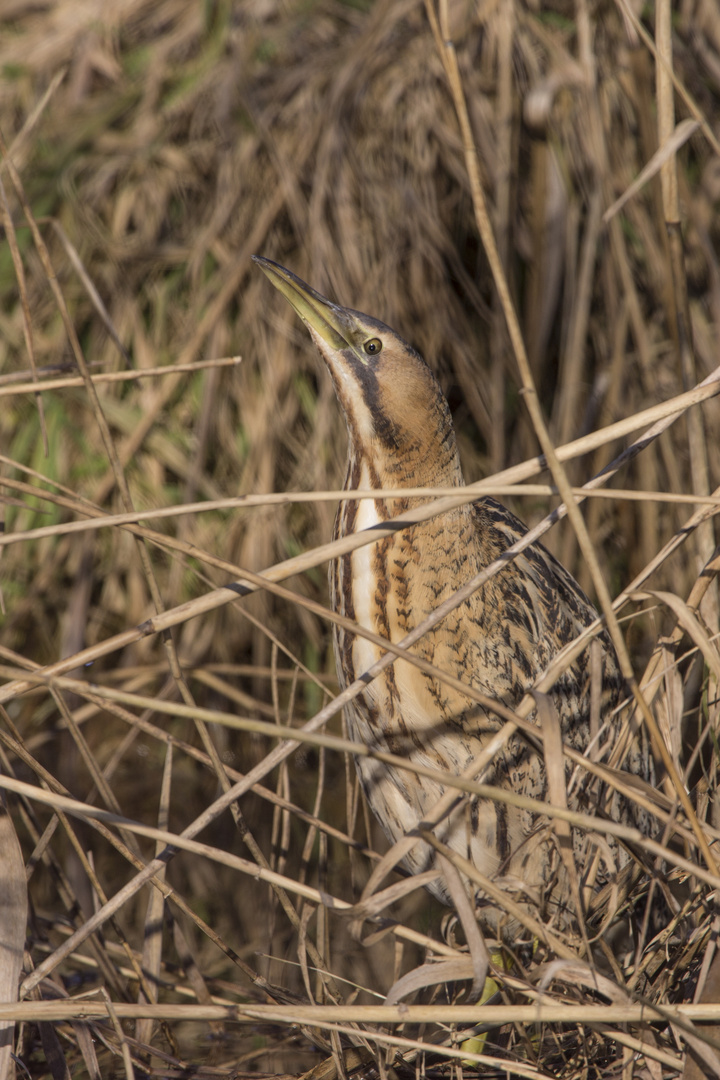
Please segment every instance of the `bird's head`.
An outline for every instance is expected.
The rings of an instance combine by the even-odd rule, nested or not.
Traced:
[[[332,303],[287,269],[266,258],[253,256],[276,288],[284,295],[308,328],[328,367],[347,424],[351,454],[370,457],[378,474],[388,486],[452,485],[462,483],[450,410],[436,378],[422,357],[392,329],[373,317]]]

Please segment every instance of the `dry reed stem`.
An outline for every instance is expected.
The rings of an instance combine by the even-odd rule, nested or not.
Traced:
[[[646,184],[664,168],[667,163],[688,140],[700,126],[697,120],[683,120],[675,126],[671,133],[666,136],[664,140],[636,178],[628,187],[603,214],[603,223],[606,224],[622,209],[626,202],[639,193]]]
[[[24,269],[18,245],[14,226],[3,182],[0,174],[0,207],[2,224],[7,238],[11,253],[15,275],[18,283],[23,317],[23,332],[33,383],[38,384],[38,374],[33,343],[32,323],[28,300]],[[45,456],[49,456],[49,446],[43,405],[41,395],[37,391],[35,395],[43,441]]]
[[[242,358],[238,356],[233,356],[204,361],[197,361],[183,365],[175,364],[168,366],[138,370],[115,372],[99,372],[92,375],[93,382],[97,385],[108,383],[122,383],[157,376],[213,369],[219,367],[231,367],[240,363]],[[79,376],[66,376],[55,378],[37,380],[40,389],[45,391],[84,386],[84,379]],[[0,397],[7,397],[39,391],[35,379],[31,384],[19,382],[0,384]]]
[[[444,786],[564,821],[586,830],[605,832],[630,841],[686,870],[693,870],[693,864],[677,853],[645,837],[635,828],[557,806],[548,805],[511,791],[506,791],[450,773],[407,761],[397,756],[370,750],[363,744],[352,742],[341,737],[281,727],[278,734],[295,741],[354,755],[368,756],[441,782]],[[192,838],[199,830],[196,824],[181,834],[171,833],[137,822],[111,811],[78,802],[57,793],[45,791],[9,777],[0,777],[0,788],[6,788],[48,805],[62,808],[69,813],[106,823],[117,824],[133,833],[164,841],[167,845],[210,853],[205,844],[198,848]],[[206,719],[242,730],[268,734],[272,727],[265,722],[240,718],[211,711],[194,709]],[[712,886],[720,885],[720,877],[699,869],[700,876]],[[587,766],[607,781],[611,778],[601,766]],[[184,710],[179,704],[168,703],[168,711],[182,715]],[[221,810],[216,803],[205,812],[209,816],[216,815]],[[218,861],[235,860],[234,856],[219,851]],[[244,859],[232,866],[253,866]],[[117,696],[124,700],[134,695],[124,695],[119,692]],[[317,900],[320,894],[314,889],[311,896]],[[138,705],[146,703],[146,699],[137,698]],[[708,828],[711,836],[718,832]],[[218,801],[225,802],[227,795]]]
[[[274,1019],[283,1024],[350,1022],[380,1024],[398,1024],[429,1023],[475,1025],[479,1018],[477,1006],[449,1005],[399,1005],[286,1006],[231,1003],[208,1005],[197,1004],[187,1005],[169,1003],[158,1005],[115,1002],[114,1007],[120,1019],[146,1018],[156,1020],[185,1018],[203,1020],[215,1019],[248,1022]],[[658,1007],[648,1003],[577,1005],[552,1003],[552,994],[536,992],[537,1002],[524,1005],[485,1005],[482,1009],[482,1023],[490,1026],[511,1023],[605,1023],[609,1024],[667,1022],[666,1020],[711,1021],[720,1019],[720,1005],[687,1003]],[[105,1018],[108,1012],[104,1003],[84,998],[0,1004],[0,1019],[13,1018],[17,1021]]]
[[[213,825],[207,853],[235,852],[236,837],[224,831],[210,767],[241,791],[256,849],[283,886],[314,888],[375,919],[391,904],[412,935],[419,924],[407,905],[419,883],[402,881],[377,894],[363,860],[388,869],[395,861],[353,835],[363,807],[347,768],[348,743],[319,750],[294,725],[328,721],[343,701],[325,708],[327,611],[314,568],[329,556],[330,502],[337,499],[339,434],[328,383],[316,383],[315,361],[285,315],[260,300],[245,257],[261,249],[349,303],[386,319],[419,344],[450,394],[468,477],[499,473],[462,493],[470,498],[498,491],[529,500],[527,513],[536,521],[553,484],[512,485],[547,467],[540,457],[505,472],[502,467],[532,452],[535,436],[517,401],[496,303],[473,232],[470,185],[438,54],[416,4],[375,5],[370,13],[324,6],[301,26],[291,5],[275,19],[275,0],[227,29],[219,8],[212,28],[173,0],[128,0],[90,27],[62,2],[29,27],[17,2],[12,45],[26,66],[19,75],[6,63],[0,89],[2,123],[38,221],[52,223],[46,242],[93,371],[121,363],[118,344],[162,381],[129,383],[112,369],[100,391],[138,513],[118,514],[108,498],[115,480],[97,440],[71,441],[90,430],[88,404],[59,369],[63,345],[37,258],[18,231],[52,457],[43,467],[28,446],[43,435],[20,393],[6,397],[4,464],[12,497],[4,558],[9,619],[1,656],[16,669],[6,690],[18,740],[2,731],[3,765],[33,787],[65,769],[61,793],[92,812],[91,772],[131,820],[157,822],[161,751],[173,745],[170,838],[193,819]],[[531,365],[542,409],[582,436],[557,457],[596,453],[592,474],[607,464],[602,447],[669,414],[639,409],[680,389],[663,318],[673,293],[663,249],[663,206],[636,193],[609,225],[608,243],[596,243],[590,214],[593,191],[608,205],[653,158],[652,39],[634,13],[602,20],[581,2],[563,27],[516,2],[512,13],[441,8],[442,33],[457,40],[457,62],[510,293],[527,318],[539,318]],[[611,466],[628,470],[623,493],[604,492],[590,501],[589,530],[628,635],[647,698],[673,738],[684,695],[705,733],[682,767],[702,777],[697,802],[702,817],[714,797],[715,769],[707,730],[717,724],[717,706],[698,655],[717,665],[717,627],[696,609],[717,568],[706,543],[703,575],[681,547],[718,500],[697,498],[680,425],[652,445],[642,437]],[[180,909],[219,951],[198,956],[197,995],[216,955],[244,972],[237,989],[279,1001],[273,980],[312,1000],[330,1000],[327,978],[342,979],[339,1000],[396,982],[429,948],[462,968],[463,953],[427,933],[415,954],[404,944],[344,950],[345,925],[313,898],[291,910],[234,902],[238,871],[189,853],[171,862],[163,889],[177,930]],[[712,175],[703,155],[715,84],[692,69],[692,56],[710,65],[719,44],[701,11],[691,35],[679,15],[668,75],[701,127],[682,153],[685,274],[700,379],[715,365],[713,267]],[[520,1054],[525,1075],[575,1075],[579,1053],[596,1074],[639,1053],[676,1072],[681,1066],[669,1028],[655,1027],[657,1046],[620,1030],[613,1012],[589,1029],[552,1027],[552,1039],[507,1029],[500,1058],[488,1043],[483,1066],[502,1068]],[[676,822],[691,894],[670,928],[635,961],[612,956],[618,989],[633,978],[660,1002],[684,993],[708,940],[707,873],[697,867],[687,822]],[[310,1037],[345,1070],[343,1043],[361,1040],[369,1057],[402,1072],[444,1052],[432,1036],[400,1043],[332,1020],[326,1032],[276,1006],[277,1028],[234,1066],[298,1072]],[[213,746],[185,729],[156,639],[126,631],[148,617],[149,589],[123,532],[129,526],[146,541],[203,720],[259,715],[268,727],[234,733],[221,722],[208,730]],[[50,939],[31,946],[63,975],[91,968],[77,952],[57,953],[57,940],[80,940],[92,923],[75,911],[64,927],[58,893],[44,922],[53,870],[66,864],[62,831],[31,799],[18,812],[33,847],[31,889]],[[144,864],[109,825],[93,821],[87,844],[96,859],[85,871],[108,897]],[[95,1028],[99,1054],[125,1053],[125,1069],[201,1069],[156,1032],[174,1056],[111,1033],[107,1022]],[[92,960],[120,1009],[138,993],[137,968],[108,938],[97,937]],[[263,608],[206,606],[207,574],[229,575],[266,594]],[[4,355],[13,367],[27,369],[20,304],[1,313]],[[70,671],[85,657],[97,685],[57,676],[56,693],[78,692],[62,716],[37,672]],[[246,360],[232,378],[184,370],[202,352],[227,356],[241,347]],[[146,909],[132,887],[120,914],[126,951],[141,934]],[[168,968],[174,945],[164,938],[161,996],[190,993],[190,980]],[[59,142],[50,125],[63,115],[65,171],[47,172],[41,148]],[[527,101],[543,99],[545,111],[533,145],[519,119]],[[557,983],[562,1008],[595,1000],[587,983]],[[263,567],[306,575],[289,589],[263,586]],[[585,580],[573,536],[549,537]],[[64,740],[72,727],[85,764],[68,773]],[[61,667],[65,606],[77,632]],[[718,449],[707,441],[710,487],[718,487]],[[472,1055],[441,1031],[466,1075]],[[70,1041],[66,1063],[97,1060]],[[658,792],[658,818],[670,822],[677,810]],[[505,976],[505,993],[523,995],[523,982]],[[537,296],[528,304],[525,274],[536,274]],[[710,431],[718,411],[711,403],[702,410]],[[565,235],[545,227],[556,210]],[[566,653],[547,674],[547,684],[570,659]],[[209,907],[203,921],[183,897]],[[278,764],[273,790],[258,784]],[[243,880],[264,872],[247,859]],[[593,497],[575,484],[564,497]],[[167,357],[179,357],[184,369],[162,367]],[[28,372],[22,393],[39,390]],[[557,379],[559,355],[571,366]]]
[[[631,690],[649,733],[654,751],[660,756],[694,832],[708,868],[716,874],[716,863],[674,762],[663,740],[655,719],[648,708],[636,679],[625,641],[613,611],[611,597],[601,570],[595,549],[571,491],[567,476],[559,460],[537,401],[537,392],[530,368],[519,324],[500,262],[486,208],[477,166],[477,158],[454,48],[449,41],[442,42],[430,0],[426,0],[426,6],[438,47],[443,55],[461,127],[478,226],[498,290],[519,369],[527,406],[544,455],[557,485],[591,575],[623,675]]]
[[[662,55],[634,12],[625,0],[618,0],[618,6],[622,9],[624,17],[630,22],[638,35],[657,61],[658,65],[669,78],[674,88],[696,120],[700,123],[703,133],[710,144],[715,154],[720,155],[720,146],[711,127],[682,81],[674,71],[666,56]]]
[[[297,557],[256,576],[272,583],[303,571],[329,558],[333,558],[371,542],[378,541],[407,524],[422,521],[468,501],[470,494],[467,488],[467,495],[435,500],[427,506],[389,520],[382,529],[369,530],[367,536],[362,532],[325,545],[306,556]],[[230,602],[235,597],[227,586],[152,619],[135,630],[127,631],[93,648],[76,654],[68,660],[45,668],[46,676],[61,674],[77,666],[93,662],[99,657],[118,650],[150,633],[158,633],[182,622],[186,619]],[[506,560],[498,560],[474,578],[427,618],[396,647],[400,650],[406,649],[476,590],[492,575],[504,567]],[[543,524],[530,531],[507,551],[506,556],[521,551],[540,536],[567,508],[566,503],[547,518]],[[648,432],[622,455],[619,460],[637,451],[666,427],[667,423],[661,420]],[[0,689],[0,703],[24,691],[28,686],[16,681]],[[387,658],[378,662],[367,675],[375,678],[393,658],[389,653]],[[610,466],[591,483],[597,484],[608,478],[611,471]],[[253,590],[251,586],[238,582],[234,586],[243,593]],[[715,373],[707,388],[715,391]],[[353,693],[358,693],[362,684],[359,679]],[[504,476],[511,474],[516,470],[505,470]],[[586,640],[584,634],[576,642]],[[704,518],[701,512],[696,523]],[[676,418],[670,412],[668,420]]]

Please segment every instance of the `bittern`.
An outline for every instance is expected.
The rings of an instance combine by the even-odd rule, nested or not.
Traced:
[[[463,480],[451,413],[439,383],[423,358],[390,327],[367,315],[330,302],[288,270],[266,258],[255,260],[305,323],[328,368],[348,429],[348,460],[344,489],[462,488]],[[509,706],[516,705],[560,650],[598,616],[575,580],[541,544],[533,543],[421,638],[414,650],[420,657],[484,695]],[[512,513],[492,498],[479,498],[335,559],[328,570],[333,611],[392,642],[399,642],[433,610],[528,531]],[[501,726],[498,717],[458,689],[398,658],[344,710],[350,738],[452,774],[460,774],[478,757]],[[436,830],[444,843],[470,860],[486,878],[503,879],[538,904],[543,918],[562,920],[570,899],[566,877],[564,886],[553,828],[544,816],[497,801],[472,796]],[[391,842],[414,830],[444,793],[441,782],[362,756],[355,761],[366,799]],[[558,716],[564,743],[582,754],[590,744],[591,663],[589,647],[562,673],[549,694]],[[497,753],[481,779],[538,800],[546,799],[546,770],[542,747],[515,733]],[[390,497],[343,500],[339,505],[333,537],[345,537],[412,510],[427,500],[396,494]],[[606,633],[597,636],[604,730],[592,749],[596,761],[608,755],[620,728],[612,713],[624,690],[616,656]],[[379,646],[336,624],[334,642],[339,682],[344,688],[370,668],[383,653]],[[637,824],[633,802],[614,793],[605,798],[602,787],[582,770],[571,786],[570,807]],[[635,739],[624,768],[649,780],[652,762],[646,748]],[[413,873],[435,867],[434,850],[418,841],[405,861]],[[598,845],[607,871],[624,856],[611,841]],[[447,887],[439,873],[430,890],[447,902]],[[576,854],[590,864],[590,855],[574,836]],[[490,906],[485,921],[497,928],[498,916]]]

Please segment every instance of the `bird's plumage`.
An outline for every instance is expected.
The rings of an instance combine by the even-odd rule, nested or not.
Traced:
[[[421,356],[381,321],[332,304],[282,267],[258,259],[271,281],[285,294],[306,323],[329,369],[348,429],[347,490],[461,486],[463,481],[450,410],[434,375]],[[596,618],[596,612],[573,578],[540,543],[528,547],[420,640],[414,651],[430,663],[512,708],[560,650]],[[398,642],[441,603],[505,551],[527,531],[521,522],[497,501],[484,497],[346,554],[330,565],[332,609],[383,637]],[[501,727],[498,718],[462,693],[399,658],[345,709],[351,738],[445,771],[461,773]],[[489,877],[501,876],[522,887],[524,898],[535,895],[546,919],[569,903],[567,883],[560,887],[553,829],[532,813],[497,802],[472,798],[437,831],[444,841]],[[366,797],[389,839],[395,840],[418,825],[444,792],[441,784],[363,756],[356,763]],[[563,742],[583,753],[590,742],[591,665],[589,648],[560,677],[550,693],[560,719]],[[540,800],[547,796],[543,754],[518,733],[503,746],[482,779]],[[423,500],[400,497],[342,501],[335,521],[335,537],[345,536],[411,510]],[[335,648],[339,680],[344,687],[373,665],[382,653],[378,646],[336,625]],[[606,758],[618,729],[611,713],[622,693],[622,681],[610,639],[600,634],[604,734],[601,757]],[[631,803],[616,796],[603,804],[601,787],[586,775],[573,788],[570,806],[637,823]],[[648,780],[653,766],[646,747],[635,741],[625,767]],[[434,865],[434,852],[419,842],[406,859],[410,870],[421,871]],[[606,879],[619,852],[605,847]],[[440,876],[432,890],[448,899]],[[576,855],[584,859],[583,837],[577,837]]]

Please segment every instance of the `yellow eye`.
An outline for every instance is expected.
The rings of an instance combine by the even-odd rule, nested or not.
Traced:
[[[372,338],[364,343],[363,348],[368,355],[375,355],[381,352],[383,346],[381,340],[378,338]]]

